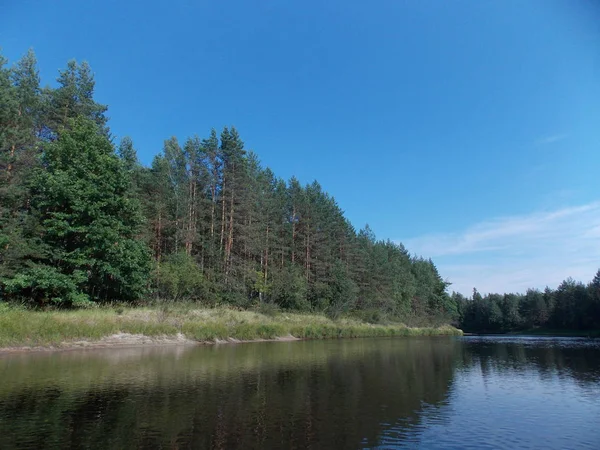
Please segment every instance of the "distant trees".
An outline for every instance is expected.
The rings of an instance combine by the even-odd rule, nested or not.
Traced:
[[[497,332],[538,328],[573,330],[600,330],[600,271],[598,271],[592,282],[587,285],[569,278],[561,283],[556,290],[546,288],[543,292],[531,289],[524,294],[489,294],[483,297],[475,290],[471,299],[467,299],[457,294],[453,294],[459,307],[460,326],[469,331]]]

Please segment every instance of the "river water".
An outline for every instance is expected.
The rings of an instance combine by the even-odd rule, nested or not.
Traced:
[[[259,343],[209,346],[117,349],[0,355],[0,449],[84,448],[89,449],[176,449],[199,448],[350,449],[373,448],[480,449],[493,448],[600,449],[600,340],[563,338],[488,337],[404,338]]]

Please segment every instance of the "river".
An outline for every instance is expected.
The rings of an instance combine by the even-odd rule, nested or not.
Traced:
[[[89,449],[231,449],[274,448],[350,449],[373,448],[476,449],[496,448],[600,449],[600,340],[565,338],[495,337],[371,339],[254,343],[230,345],[139,348],[7,354],[0,355],[0,449],[84,448]]]

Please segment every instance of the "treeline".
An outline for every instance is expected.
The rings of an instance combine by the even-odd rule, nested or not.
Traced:
[[[286,309],[324,311],[334,316],[351,311],[370,321],[397,319],[412,322],[448,321],[458,316],[457,304],[431,260],[412,256],[402,245],[376,239],[368,226],[357,232],[336,202],[316,181],[303,186],[296,178],[285,181],[261,165],[256,155],[246,149],[235,127],[213,130],[203,137],[193,136],[182,142],[171,136],[149,168],[139,164],[133,142],[127,137],[115,146],[108,126],[107,107],[94,101],[94,78],[88,64],[71,61],[59,74],[56,88],[41,87],[34,52],[30,52],[13,66],[0,58],[0,295],[3,300],[70,306],[95,302],[127,301],[140,302],[154,298],[231,304],[242,307],[269,303]]]
[[[460,327],[466,331],[477,332],[504,332],[536,329],[561,330],[600,330],[600,271],[598,271],[593,280],[587,285],[569,278],[561,283],[556,290],[547,288],[543,291],[531,289],[524,294],[489,294],[482,296],[475,288],[470,299],[456,293],[451,294],[459,307]]]

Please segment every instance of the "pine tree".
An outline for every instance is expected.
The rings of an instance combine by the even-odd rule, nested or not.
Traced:
[[[242,204],[243,191],[246,169],[246,162],[244,144],[233,126],[230,130],[226,127],[221,134],[221,149],[223,161],[223,171],[221,193],[222,210],[221,215],[221,232],[220,247],[223,252],[223,269],[225,286],[230,286],[235,281],[230,275],[234,266],[234,244],[237,238],[237,234],[243,223],[240,219],[238,207]]]
[[[131,172],[135,170],[139,164],[136,151],[134,147],[132,139],[126,135],[121,141],[118,148],[118,156],[122,159],[124,167],[127,171]]]
[[[591,327],[596,329],[600,329],[600,270],[598,270],[588,288],[590,301],[590,310],[588,313],[590,319]]]
[[[67,128],[60,131],[57,140],[46,147],[43,157],[44,168],[37,171],[33,182],[31,203],[37,224],[43,230],[42,241],[45,251],[29,269],[4,283],[9,294],[33,299],[40,303],[51,302],[74,304],[90,301],[131,300],[139,298],[145,291],[149,269],[149,260],[145,246],[136,237],[142,223],[138,202],[127,197],[130,181],[122,163],[116,155],[111,144],[95,123],[85,118],[77,118],[70,121]]]
[[[29,195],[28,182],[34,168],[38,166],[39,141],[37,133],[41,123],[41,108],[38,69],[37,71],[35,54],[31,50],[11,69],[5,68],[6,61],[0,56],[0,278],[9,277],[19,272],[26,265],[28,257],[39,252],[35,239],[28,239],[23,232],[28,226]]]
[[[215,129],[212,129],[209,138],[202,140],[202,151],[204,155],[204,161],[208,178],[207,185],[208,190],[207,194],[210,204],[209,208],[210,212],[207,229],[207,236],[205,240],[209,243],[206,246],[207,252],[208,264],[211,268],[213,273],[217,268],[217,261],[221,261],[217,252],[218,246],[218,211],[217,209],[220,192],[221,181],[223,176],[222,171],[222,155],[220,151],[218,137]]]
[[[55,89],[47,89],[43,92],[46,99],[45,105],[47,118],[47,127],[51,136],[55,136],[61,128],[70,125],[69,120],[81,116],[94,122],[108,138],[110,133],[107,124],[108,119],[105,115],[108,106],[97,103],[94,99],[95,80],[90,67],[86,61],[79,64],[74,60],[70,60],[65,70],[60,71],[57,80],[59,87]]]
[[[186,159],[184,152],[179,143],[176,137],[172,137],[164,142],[164,160],[168,185],[169,189],[170,199],[168,203],[170,211],[169,223],[171,231],[172,243],[172,252],[177,253],[183,251],[184,247],[186,216],[186,210],[188,191]]]
[[[369,228],[357,234],[336,201],[316,181],[304,186],[294,177],[287,183],[262,167],[257,156],[247,151],[235,128],[224,128],[219,137],[214,129],[206,139],[188,138],[182,147],[174,136],[165,142],[162,154],[156,157],[149,169],[139,164],[131,138],[123,138],[116,152],[110,143],[105,106],[94,100],[95,80],[88,64],[71,61],[59,73],[57,89],[40,89],[35,57],[31,51],[11,69],[0,59],[0,269],[0,282],[10,296],[28,296],[42,303],[52,301],[72,304],[87,300],[132,299],[143,293],[149,268],[146,248],[154,255],[154,284],[158,294],[197,300],[215,298],[243,305],[270,300],[285,308],[326,310],[335,315],[342,311],[371,310],[396,318],[450,311],[455,303],[446,292],[447,287],[431,261],[411,258],[405,248],[392,242],[377,241]],[[145,226],[141,226],[140,210],[146,217]]]

